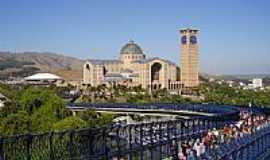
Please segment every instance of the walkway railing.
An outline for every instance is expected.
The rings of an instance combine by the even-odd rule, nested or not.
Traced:
[[[90,128],[78,130],[73,130],[62,132],[52,132],[40,134],[28,134],[12,136],[5,136],[0,138],[0,160],[48,160],[109,160],[114,158],[119,160],[122,158],[132,160],[155,160],[170,157],[177,159],[178,147],[179,142],[200,138],[210,129],[217,128],[223,128],[225,124],[232,123],[229,119],[223,119],[222,114],[213,119],[203,117],[196,117],[192,119],[150,123],[129,125],[116,125],[99,128]],[[214,150],[208,150],[203,158],[208,159],[226,160],[227,159],[246,159],[250,160],[255,158],[265,152],[270,145],[270,126],[265,127],[251,134],[222,145],[218,148]],[[178,105],[171,104],[168,106],[162,105],[164,109],[169,109],[174,107],[178,109]],[[186,108],[207,109],[198,105],[199,106],[185,106]],[[215,107],[212,111],[218,111],[219,107]],[[239,112],[231,112],[234,116]],[[156,104],[152,107],[158,107]],[[226,113],[225,111],[218,113]]]
[[[183,140],[197,138],[203,136],[207,130],[215,127],[220,128],[224,126],[226,122],[220,121],[212,121],[205,119],[193,119],[191,120],[180,120],[132,125],[120,126],[113,126],[101,128],[91,128],[74,131],[61,132],[57,133],[53,132],[35,135],[36,134],[29,134],[6,137],[2,137],[0,140],[0,153],[2,159],[31,160],[51,159],[52,160],[70,159],[82,160],[86,159],[97,160],[102,159],[124,158],[146,160],[154,160],[178,155],[176,150],[175,152],[175,144]]]

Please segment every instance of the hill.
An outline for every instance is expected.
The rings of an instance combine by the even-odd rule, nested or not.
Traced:
[[[71,80],[75,79],[77,80],[81,78],[82,76],[82,66],[84,62],[83,60],[72,57],[62,55],[54,53],[45,52],[39,53],[41,52],[26,52],[18,53],[4,52],[0,52],[0,79],[6,79],[12,77],[24,77],[32,74],[38,72],[49,72],[58,74],[64,78],[67,78]],[[69,74],[67,74],[68,71]]]

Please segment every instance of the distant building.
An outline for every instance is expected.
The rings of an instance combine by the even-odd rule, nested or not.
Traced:
[[[224,80],[219,80],[216,82],[220,85],[222,85],[224,82]]]
[[[263,80],[260,78],[254,78],[252,81],[253,87],[256,88],[262,88],[263,86]]]
[[[60,77],[54,74],[50,73],[39,73],[32,75],[24,78],[25,83],[29,84],[44,85],[50,84],[54,84],[58,85],[64,82],[63,78]]]
[[[180,71],[178,66],[171,61],[156,57],[148,58],[147,59],[140,46],[133,41],[129,41],[128,43],[124,45],[120,51],[120,55],[119,59],[115,60],[92,60],[94,59],[87,60],[83,67],[83,84],[89,84],[92,86],[97,86],[102,84],[111,85],[121,84],[129,86],[137,86],[141,85],[143,89],[154,90],[161,89],[165,88],[171,91],[180,92],[182,87],[182,83],[180,81]]]
[[[198,30],[190,29],[184,29],[180,31],[182,35],[181,40],[181,72],[179,66],[168,60],[157,57],[149,58],[147,59],[140,46],[133,41],[130,41],[122,47],[120,51],[120,55],[119,59],[109,60],[96,60],[90,59],[86,61],[83,67],[83,84],[87,85],[96,86],[103,84],[110,85],[121,84],[129,86],[142,86],[142,88],[150,90],[150,91],[160,89],[166,89],[173,93],[180,93],[182,88],[185,87],[190,88],[194,87],[198,87],[199,83],[198,70],[199,70],[198,61],[199,61],[198,54],[198,41],[197,43]]]
[[[246,84],[242,82],[239,82],[239,85],[242,87],[246,86]]]
[[[248,89],[262,89],[263,87],[263,82],[261,81],[264,81],[260,78],[255,78],[251,80],[253,82],[248,84]]]
[[[209,80],[207,81],[211,82],[215,82],[215,79],[213,78],[209,78]]]
[[[229,86],[229,87],[233,87],[234,83],[234,81],[230,80],[226,82]]]

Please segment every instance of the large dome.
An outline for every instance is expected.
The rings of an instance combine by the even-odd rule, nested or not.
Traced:
[[[132,41],[130,41],[125,45],[123,46],[120,52],[120,54],[143,54],[143,52],[141,48],[140,49],[140,45],[139,47],[135,42],[131,40]]]

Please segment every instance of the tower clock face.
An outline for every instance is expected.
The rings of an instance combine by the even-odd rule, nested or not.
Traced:
[[[197,43],[197,39],[196,36],[191,36],[190,39],[191,44],[196,44]]]
[[[187,37],[185,36],[184,35],[181,39],[182,44],[186,44],[187,40]]]

